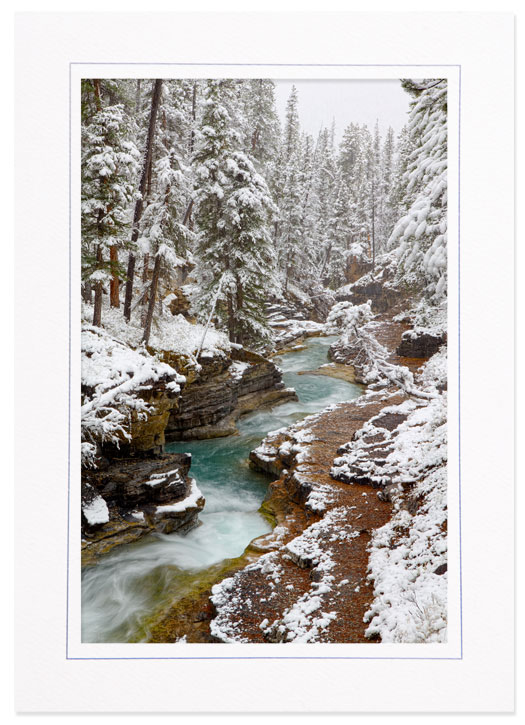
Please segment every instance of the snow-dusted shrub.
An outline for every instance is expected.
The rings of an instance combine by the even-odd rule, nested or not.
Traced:
[[[130,440],[130,428],[132,416],[145,420],[151,408],[140,396],[140,392],[149,389],[154,382],[165,379],[167,389],[174,393],[180,390],[180,384],[184,379],[172,367],[157,360],[144,349],[134,350],[111,336],[102,328],[85,325],[82,330],[81,341],[82,350],[81,371],[82,398],[81,403],[81,453],[83,465],[94,466],[98,443],[110,442],[118,445],[123,440]]]
[[[363,381],[367,384],[379,382],[395,385],[410,395],[426,398],[432,397],[433,393],[419,389],[414,382],[414,376],[407,367],[393,364],[387,360],[390,354],[386,348],[378,342],[373,333],[373,315],[370,301],[358,306],[345,301],[335,305],[330,312],[327,321],[327,330],[332,333],[340,333],[343,346],[351,352],[353,364],[359,367],[363,372]]]

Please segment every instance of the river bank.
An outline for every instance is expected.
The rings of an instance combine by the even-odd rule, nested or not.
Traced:
[[[143,617],[151,619],[151,611],[166,605],[167,591],[173,592],[177,578],[184,583],[179,595],[187,594],[186,584],[190,579],[198,590],[201,582],[209,582],[210,576],[206,569],[214,566],[217,582],[217,571],[225,575],[231,568],[227,561],[241,556],[252,540],[270,532],[273,519],[267,512],[258,512],[268,486],[268,477],[248,467],[248,456],[269,430],[287,427],[305,416],[320,411],[326,404],[360,395],[361,388],[338,380],[298,374],[305,368],[314,368],[326,362],[328,348],[335,338],[315,338],[309,339],[305,350],[284,355],[277,361],[281,367],[286,389],[296,388],[298,398],[269,409],[265,408],[241,418],[238,423],[239,435],[213,439],[175,442],[166,445],[166,455],[192,455],[191,474],[207,502],[199,517],[201,525],[185,536],[174,534],[165,537],[154,535],[110,555],[100,565],[84,572],[83,605],[86,641],[123,641],[143,636]],[[157,593],[154,607],[146,590],[151,584],[151,573],[146,564],[148,546],[152,548],[151,569],[163,570],[162,577],[168,582],[161,593]],[[134,555],[137,559],[135,569],[125,564]],[[255,549],[250,549],[246,556],[253,557]],[[105,613],[101,618],[96,615],[96,611]],[[133,610],[133,600],[139,612]]]
[[[188,533],[151,533],[139,542],[121,547],[83,574],[83,641],[206,642],[381,642],[382,630],[366,625],[377,599],[376,583],[370,574],[371,556],[378,533],[396,525],[399,537],[409,529],[396,523],[400,508],[417,513],[417,504],[401,501],[391,480],[369,476],[369,465],[388,460],[394,440],[413,409],[408,396],[391,386],[372,386],[367,390],[354,382],[363,372],[348,362],[328,362],[328,354],[343,355],[338,338],[311,336],[291,351],[276,357],[286,390],[296,389],[298,398],[242,416],[237,423],[237,435],[167,443],[164,455],[191,459],[191,474],[205,503],[199,514],[199,525]],[[393,364],[405,366],[418,376],[424,368],[425,358],[403,358],[397,351],[408,326],[383,315],[372,323]],[[368,425],[366,459],[356,468],[345,464],[350,441],[359,440]]]
[[[272,479],[261,510],[275,522],[272,531],[252,541],[243,559],[233,562],[223,581],[166,611],[153,628],[151,641],[175,641],[183,637],[188,641],[253,642],[374,642],[381,638],[368,635],[364,617],[374,602],[374,584],[369,575],[370,546],[374,533],[392,521],[393,507],[388,497],[379,498],[369,481],[337,481],[330,473],[341,447],[373,418],[375,433],[388,436],[401,420],[394,415],[382,415],[383,410],[404,404],[408,398],[393,387],[366,394],[348,402],[338,401],[301,421],[270,434],[250,454],[251,468],[264,472]],[[407,326],[383,318],[380,330],[382,341],[389,346],[392,360],[416,371],[426,362],[421,359],[403,359],[394,352]],[[296,371],[298,375],[311,380],[323,374],[337,378],[344,370],[343,380],[355,380],[353,366],[327,363],[319,357],[317,368]],[[191,610],[197,613],[198,622],[189,623],[185,614]],[[295,357],[300,366],[300,348]]]

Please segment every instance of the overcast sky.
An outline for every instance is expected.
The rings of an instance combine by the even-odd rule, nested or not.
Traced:
[[[330,127],[334,117],[336,124],[336,142],[340,141],[345,127],[351,123],[366,124],[372,132],[377,118],[379,122],[381,135],[384,135],[389,126],[393,127],[396,137],[406,121],[411,98],[401,87],[400,80],[275,80],[277,108],[282,121],[284,121],[286,105],[292,86],[296,86],[298,92],[299,114],[302,129],[316,137],[321,127]]]

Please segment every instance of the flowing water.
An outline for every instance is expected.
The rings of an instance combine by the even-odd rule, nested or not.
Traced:
[[[152,534],[137,542],[116,548],[96,565],[85,570],[82,579],[82,641],[87,642],[118,642],[139,641],[147,637],[146,621],[152,613],[190,591],[209,568],[224,560],[240,556],[251,540],[272,530],[270,524],[258,512],[268,487],[268,478],[250,469],[248,465],[248,453],[256,447],[268,432],[287,426],[334,403],[354,399],[361,393],[361,388],[345,381],[322,375],[298,375],[301,371],[314,370],[327,361],[328,348],[335,337],[309,338],[305,349],[285,354],[274,360],[282,369],[285,386],[295,388],[299,399],[245,415],[238,423],[239,435],[216,439],[174,442],[166,445],[166,452],[188,452],[192,454],[191,474],[195,479],[206,500],[205,508],[199,516],[202,525],[183,535],[175,533],[168,535]]]

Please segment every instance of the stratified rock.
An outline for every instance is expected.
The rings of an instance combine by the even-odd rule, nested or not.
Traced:
[[[171,313],[171,314],[175,316],[180,314],[187,318],[190,318],[189,312],[191,305],[190,301],[184,292],[181,288],[174,288],[167,296],[164,301]]]
[[[82,482],[82,556],[84,564],[94,563],[100,555],[106,553],[116,546],[136,540],[154,531],[169,533],[176,531],[185,532],[198,524],[198,515],[205,503],[193,480],[188,477],[191,461],[190,454],[164,454],[159,457],[139,460],[133,459],[117,459],[100,469],[88,469],[83,471]]]
[[[171,413],[178,408],[180,401],[180,392],[173,393],[166,387],[165,380],[150,384],[150,388],[142,391],[136,395],[144,400],[150,407],[150,411],[145,418],[133,416],[130,430],[131,440],[122,440],[118,446],[104,442],[101,446],[102,455],[110,459],[136,457],[141,458],[159,455],[163,451],[165,442],[165,432]]]
[[[297,398],[294,390],[285,388],[280,371],[274,363],[255,353],[242,348],[232,350],[231,357],[221,356],[207,357],[202,355],[199,359],[201,369],[194,378],[189,380],[182,392],[178,408],[173,410],[170,416],[166,430],[166,440],[199,439],[227,436],[236,433],[235,421],[243,414],[265,405],[269,405]]]
[[[358,256],[351,255],[347,256],[346,271],[345,275],[347,283],[353,283],[372,270],[373,266],[371,260]]]
[[[308,320],[320,323],[325,322],[329,312],[335,301],[335,297],[333,291],[320,285],[312,285],[307,293],[289,284],[287,291],[280,297],[270,297],[267,306],[267,315],[270,323],[289,320]]]
[[[366,276],[358,283],[352,286],[349,296],[349,300],[355,305],[365,304],[370,299],[373,312],[378,313],[383,313],[393,308],[401,300],[401,295],[399,291],[393,287],[386,286],[382,281],[369,281],[365,282]]]

